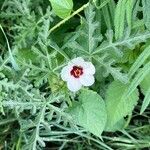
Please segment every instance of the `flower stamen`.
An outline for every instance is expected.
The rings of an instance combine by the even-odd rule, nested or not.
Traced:
[[[76,78],[79,78],[83,73],[83,68],[79,66],[73,66],[72,71],[71,69],[70,74]]]

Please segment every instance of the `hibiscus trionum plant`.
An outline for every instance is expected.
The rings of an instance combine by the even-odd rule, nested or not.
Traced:
[[[62,150],[75,150],[79,149],[83,150],[94,149],[103,150],[136,149],[138,150],[150,148],[150,104],[150,18],[150,4],[149,0],[64,0],[6,0],[0,2],[0,149],[33,150],[55,149]]]

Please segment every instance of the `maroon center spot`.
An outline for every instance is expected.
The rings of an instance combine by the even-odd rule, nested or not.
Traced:
[[[83,68],[79,66],[73,66],[72,71],[71,69],[70,74],[74,76],[75,78],[79,78],[83,73]]]

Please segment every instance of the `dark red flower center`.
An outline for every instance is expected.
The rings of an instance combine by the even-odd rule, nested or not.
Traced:
[[[79,66],[73,66],[72,71],[71,69],[70,74],[76,78],[79,78],[83,73],[83,68]]]

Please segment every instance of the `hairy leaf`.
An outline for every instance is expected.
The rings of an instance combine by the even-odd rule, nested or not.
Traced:
[[[87,131],[89,131],[95,135],[99,136],[100,137],[102,132],[103,132],[105,125],[107,117],[105,106],[105,104],[102,98],[95,92],[88,90],[83,90],[79,96],[79,102],[74,102],[72,107],[69,110],[69,112],[72,116],[77,124],[84,127]]]
[[[130,96],[131,97],[126,98],[122,98],[123,95],[125,90],[127,89],[129,85],[126,85],[121,83],[117,81],[113,81],[109,86],[106,92],[106,100],[107,116],[108,114],[107,121],[107,126],[109,127],[113,126],[124,117],[132,113],[132,111],[134,107],[137,103],[138,97],[138,92],[136,88]]]

